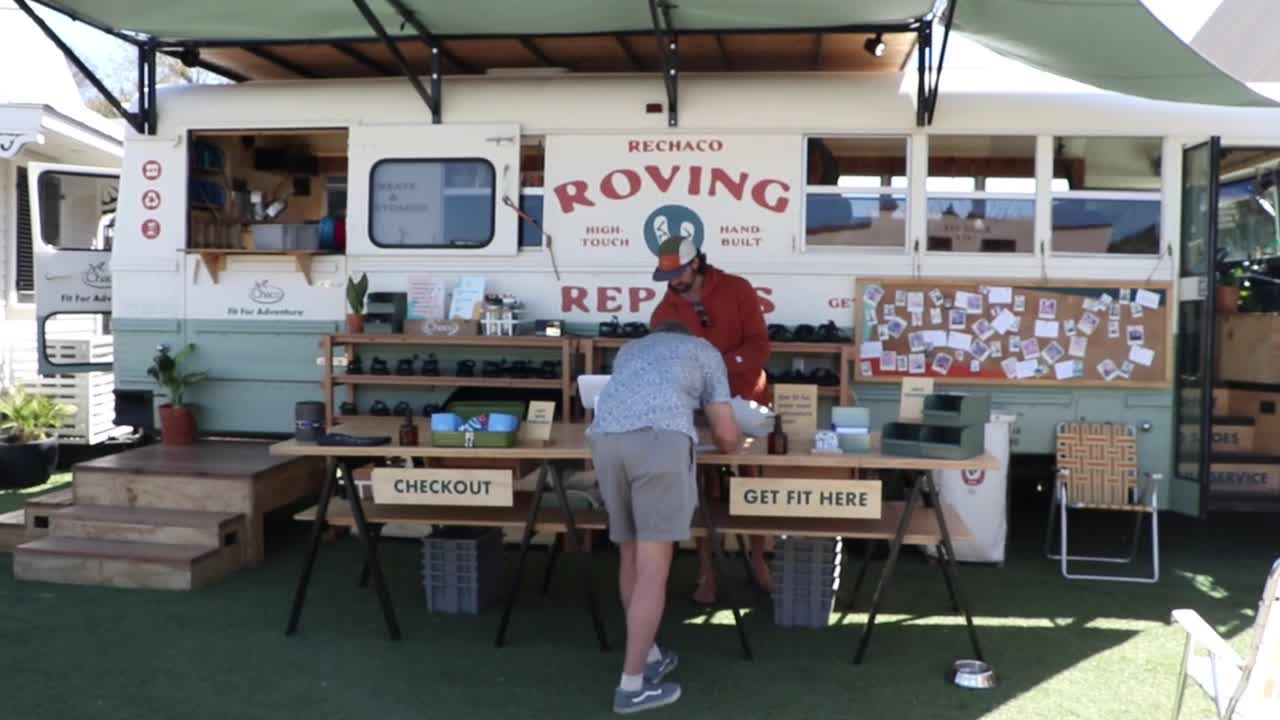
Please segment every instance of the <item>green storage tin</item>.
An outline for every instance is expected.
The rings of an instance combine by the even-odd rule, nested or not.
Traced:
[[[870,424],[869,408],[854,406],[834,406],[831,410],[831,424],[836,427],[851,427],[868,428]]]
[[[985,450],[985,425],[954,427],[902,422],[890,422],[883,427],[881,441],[882,454],[891,455],[959,460],[980,456]]]
[[[865,434],[838,434],[838,444],[842,451],[846,453],[865,453],[870,451],[871,447],[871,436],[869,432]]]
[[[464,431],[450,432],[432,432],[430,435],[432,447],[509,448],[515,446],[519,431],[507,432]],[[447,405],[446,411],[455,413],[465,421],[486,413],[502,413],[515,415],[522,423],[526,412],[525,402],[519,401],[460,401]]]
[[[954,427],[975,425],[984,426],[990,419],[990,396],[985,394],[960,394],[936,393],[925,396],[922,415],[924,423],[929,425]]]

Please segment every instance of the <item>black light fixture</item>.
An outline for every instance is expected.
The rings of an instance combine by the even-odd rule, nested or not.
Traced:
[[[876,57],[883,57],[886,51],[886,46],[882,38],[882,34],[878,33],[873,37],[868,37],[864,43],[864,47],[868,53]]]

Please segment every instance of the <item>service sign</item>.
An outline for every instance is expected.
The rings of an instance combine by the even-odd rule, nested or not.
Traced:
[[[374,503],[389,504],[509,507],[513,505],[513,474],[512,470],[431,468],[423,469],[397,468],[374,468],[371,474]]]
[[[581,265],[615,264],[619,267],[652,268],[660,242],[673,235],[693,236],[696,247],[705,248],[715,262],[731,268],[741,261],[789,252],[798,227],[802,187],[795,135],[667,134],[651,135],[549,136],[544,192],[544,224],[568,264]]]
[[[839,479],[769,478],[734,476],[731,480],[730,514],[738,516],[813,517],[822,518],[879,519],[882,512],[882,483],[878,481],[847,480]]]
[[[41,253],[37,261],[37,301],[41,315],[56,313],[112,313],[112,275],[110,267],[110,251],[78,251],[70,250],[53,253]]]

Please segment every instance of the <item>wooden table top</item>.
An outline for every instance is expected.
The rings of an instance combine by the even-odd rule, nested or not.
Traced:
[[[397,428],[402,419],[387,417],[347,418],[333,430],[356,435],[383,435],[391,437],[391,443],[378,446],[333,446],[287,440],[271,445],[270,454],[282,456],[466,458],[488,458],[496,460],[591,460],[585,434],[587,425],[580,423],[556,423],[552,429],[550,441],[546,445],[522,443],[510,448],[481,448],[435,447],[430,445],[431,435],[427,418],[415,418],[420,444],[412,447],[399,446]],[[988,453],[965,460],[949,460],[880,454],[878,434],[873,436],[872,452],[828,454],[796,451],[781,455],[769,455],[764,439],[747,438],[746,447],[734,453],[702,452],[698,453],[698,463],[705,465],[737,464],[750,466],[911,470],[999,470],[999,460]]]

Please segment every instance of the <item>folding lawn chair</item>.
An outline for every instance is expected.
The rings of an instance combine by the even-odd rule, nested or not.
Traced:
[[[1280,717],[1280,612],[1275,609],[1280,596],[1280,560],[1276,560],[1268,574],[1253,627],[1254,634],[1247,659],[1243,659],[1192,609],[1173,610],[1172,618],[1187,634],[1174,704],[1173,719],[1177,720],[1180,713],[1187,677],[1191,677],[1213,702],[1220,720],[1247,720],[1272,719]],[[1206,649],[1208,654],[1195,654],[1197,647]]]
[[[1045,556],[1061,561],[1061,572],[1065,578],[1153,583],[1159,579],[1158,491],[1156,485],[1161,475],[1144,473],[1144,482],[1138,483],[1136,432],[1131,424],[1068,422],[1058,425],[1057,435],[1056,479],[1049,511],[1044,548]],[[1128,555],[1120,557],[1072,556],[1068,549],[1068,509],[1135,512],[1133,539]],[[1152,549],[1152,575],[1143,577],[1072,574],[1068,568],[1068,561],[1111,563],[1131,563],[1136,556],[1141,535],[1142,520],[1149,513],[1151,517]],[[1060,555],[1051,551],[1055,508],[1059,512]]]

